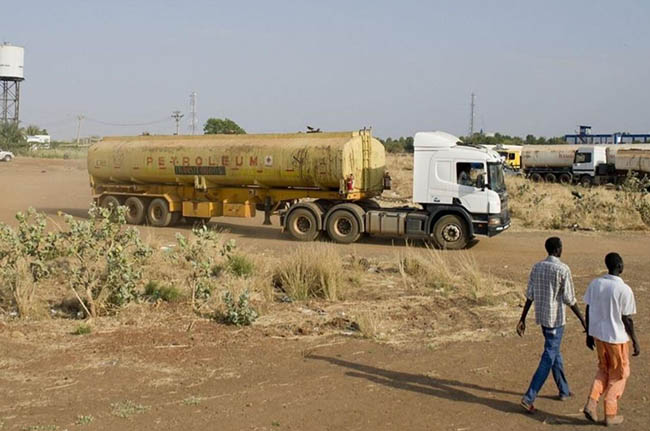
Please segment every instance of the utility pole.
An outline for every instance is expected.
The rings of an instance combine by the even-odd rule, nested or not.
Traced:
[[[86,118],[82,115],[79,115],[76,117],[78,122],[77,126],[76,139],[77,146],[80,142],[80,134],[82,121]]]
[[[196,104],[197,100],[197,94],[194,90],[190,95],[190,104],[191,122],[190,126],[192,135],[195,135],[198,121],[197,118]]]
[[[473,136],[474,132],[474,128],[475,108],[475,95],[472,91],[471,96],[471,109],[470,114],[469,133],[469,137]]]
[[[185,116],[179,112],[181,111],[176,110],[175,112],[174,110],[171,116],[175,121],[176,123],[176,130],[175,135],[178,135],[179,133],[179,127],[181,118],[182,118]]]

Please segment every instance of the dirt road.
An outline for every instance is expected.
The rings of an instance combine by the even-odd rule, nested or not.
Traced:
[[[78,322],[63,320],[26,322],[0,318],[0,430],[95,429],[99,430],[150,429],[356,430],[421,429],[459,430],[582,429],[590,426],[579,413],[595,370],[595,355],[584,347],[584,337],[574,319],[570,318],[563,346],[568,377],[577,398],[566,402],[554,401],[555,389],[550,378],[537,402],[538,414],[524,415],[517,404],[538,362],[543,338],[529,317],[529,332],[522,340],[514,334],[515,320],[503,323],[514,330],[475,341],[463,341],[432,348],[425,346],[398,347],[349,336],[314,336],[276,337],[259,327],[235,329],[200,319],[195,321],[171,307],[160,310],[165,317],[145,324],[127,309],[117,317],[100,320],[92,334],[82,337],[70,335]],[[632,376],[621,404],[627,423],[622,429],[646,429],[650,419],[648,347],[650,338],[644,330],[650,326],[648,264],[650,236],[643,234],[558,233],[565,241],[565,261],[571,266],[580,297],[589,280],[601,272],[604,254],[615,249],[627,260],[624,277],[635,291],[639,313],[635,321],[641,333],[642,356],[632,360]],[[59,209],[77,216],[84,216],[90,197],[86,173],[82,161],[34,160],[20,158],[10,163],[0,163],[0,221],[11,223],[15,212],[32,206],[55,217]],[[543,240],[552,233],[514,230],[492,239],[482,239],[470,251],[483,266],[507,279],[524,283],[531,264],[543,256]],[[295,245],[276,227],[262,227],[260,221],[225,220],[219,223],[245,249],[280,254]],[[341,246],[341,252],[372,256],[392,255],[399,246],[385,240],[370,239],[354,246]],[[142,229],[146,235],[165,241],[171,240],[176,229]]]

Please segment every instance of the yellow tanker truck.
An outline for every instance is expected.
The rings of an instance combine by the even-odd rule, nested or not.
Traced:
[[[257,211],[264,211],[264,224],[270,224],[270,215],[279,214],[282,227],[298,240],[313,241],[323,232],[336,242],[352,243],[365,234],[433,239],[440,247],[463,248],[475,234],[493,235],[510,226],[502,168],[497,153],[474,149],[476,156],[466,160],[459,150],[458,139],[442,132],[417,134],[415,143],[414,198],[418,187],[422,208],[381,208],[373,198],[389,188],[391,180],[386,171],[384,146],[366,130],[355,132],[236,135],[109,137],[89,148],[88,168],[94,201],[105,207],[123,205],[127,207],[127,223],[169,227],[184,218],[189,221],[204,220],[219,216],[254,217]],[[434,161],[436,155],[449,159],[449,153],[454,153],[463,161],[448,167],[444,178],[429,178],[429,163]],[[456,169],[472,168],[474,162],[476,184],[458,184]],[[451,182],[464,190],[449,193]],[[420,145],[420,159],[428,165],[418,163],[418,141]]]

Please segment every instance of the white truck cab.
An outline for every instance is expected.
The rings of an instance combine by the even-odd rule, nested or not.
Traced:
[[[587,147],[580,147],[575,153],[574,159],[572,167],[573,177],[584,186],[595,184],[603,183],[611,180],[610,176],[615,174],[613,163],[608,160],[608,149],[604,146],[589,146]]]
[[[413,201],[420,204],[436,221],[433,227],[434,236],[441,236],[447,248],[454,248],[452,239],[456,238],[462,243],[464,238],[470,238],[476,234],[493,236],[510,227],[510,219],[507,203],[507,194],[504,180],[502,159],[497,152],[482,147],[463,145],[459,138],[444,132],[418,132],[414,139]],[[440,224],[443,215],[449,222]]]

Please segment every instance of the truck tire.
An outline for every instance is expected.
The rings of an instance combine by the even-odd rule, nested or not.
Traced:
[[[127,223],[135,225],[139,225],[143,223],[145,219],[145,205],[140,197],[132,196],[127,198],[124,204],[127,208],[125,216]]]
[[[100,206],[103,208],[111,209],[115,209],[121,205],[120,201],[116,196],[110,195],[106,195],[101,198],[100,202]]]
[[[173,213],[169,210],[169,206],[166,200],[162,198],[154,198],[149,204],[147,211],[147,219],[150,225],[157,227],[167,227],[172,223]]]
[[[568,173],[561,173],[558,179],[560,183],[566,185],[571,184],[572,180],[572,176]]]
[[[343,209],[337,209],[332,212],[327,219],[326,230],[329,237],[334,241],[338,243],[348,244],[357,241],[361,235],[359,223],[355,215],[348,211]]]
[[[557,180],[555,174],[551,173],[547,173],[545,176],[545,182],[550,183],[555,183]]]
[[[537,173],[533,173],[532,175],[531,173],[530,179],[534,182],[538,183],[543,181],[543,178],[541,174]]]
[[[465,248],[469,241],[469,237],[467,225],[463,219],[456,215],[450,214],[443,216],[434,223],[433,230],[433,238],[435,243],[439,248],[444,249],[456,250]]]
[[[317,239],[320,234],[320,232],[315,214],[310,210],[306,208],[297,208],[289,214],[286,224],[287,229],[292,236],[297,240],[302,241],[312,241]]]
[[[580,179],[580,183],[583,187],[588,188],[592,186],[593,182],[593,180],[591,176],[587,175],[583,175]]]
[[[10,155],[5,155],[3,159],[1,159],[5,162],[8,162],[12,160],[10,159],[12,159]]]

